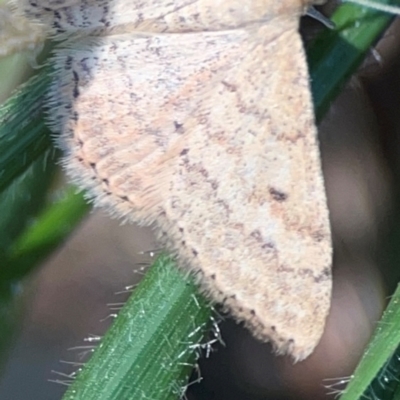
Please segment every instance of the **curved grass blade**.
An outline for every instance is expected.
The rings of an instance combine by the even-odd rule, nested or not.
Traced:
[[[76,187],[68,187],[51,206],[46,208],[42,213],[37,216],[37,222],[28,228],[13,243],[10,247],[7,255],[8,259],[7,269],[1,272],[2,279],[5,281],[18,281],[28,274],[32,268],[54,251],[67,236],[71,233],[86,214],[91,207],[81,194],[77,194]]]
[[[308,52],[308,57],[311,79],[311,83],[317,119],[319,122],[328,109],[331,102],[339,93],[343,86],[360,65],[367,54],[393,20],[395,16],[352,4],[346,3],[337,9],[332,18],[336,26],[336,30],[325,30],[313,43]],[[400,0],[395,0],[394,4],[400,4]],[[387,1],[376,1],[380,3],[386,3]]]
[[[366,350],[362,358],[340,400],[356,400],[360,398],[369,391],[371,396],[379,389],[373,389],[377,382],[369,387],[374,378],[378,381],[386,374],[389,360],[399,345],[400,341],[400,290],[397,289],[384,313],[382,318],[377,327],[371,341]],[[379,399],[385,396],[385,392],[390,392],[390,397],[384,397],[392,399],[392,387],[385,386],[378,384],[380,393]],[[394,381],[400,379],[395,377]]]
[[[43,100],[46,90],[50,81],[47,68],[31,79],[24,85],[11,97],[6,102],[0,106],[0,193],[4,190],[25,171],[29,169],[33,162],[51,148],[51,141],[49,131],[44,123],[42,114]]]
[[[200,352],[204,336],[210,325],[210,309],[203,297],[198,295],[194,284],[177,270],[174,262],[167,255],[161,255],[133,293],[99,347],[97,348],[90,361],[64,396],[65,400],[167,399],[179,399],[184,393],[189,375]]]

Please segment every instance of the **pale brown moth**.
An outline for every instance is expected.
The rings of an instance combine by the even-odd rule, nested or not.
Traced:
[[[222,304],[238,321],[243,321],[256,338],[272,343],[277,352],[290,354],[296,361],[306,358],[319,342],[330,306],[331,290],[331,236],[306,62],[298,28],[300,17],[313,2],[303,0],[15,0],[16,6],[26,15],[44,25],[52,36],[68,40],[55,49],[55,74],[48,100],[49,118],[54,131],[60,133],[57,143],[65,150],[64,165],[72,181],[87,189],[97,204],[124,218],[145,225],[154,224],[162,243],[176,255],[180,266],[193,272],[203,290],[211,299]]]

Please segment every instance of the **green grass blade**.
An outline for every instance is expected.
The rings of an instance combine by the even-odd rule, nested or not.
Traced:
[[[54,153],[49,150],[36,159],[19,177],[11,182],[7,189],[0,193],[0,253],[2,256],[0,259],[0,282],[6,270],[10,267],[6,261],[9,249],[20,234],[29,226],[36,215],[43,207],[47,196],[47,192],[53,178],[55,170],[53,167],[54,163],[53,157]]]
[[[311,83],[317,120],[319,121],[328,109],[331,102],[339,93],[344,84],[358,68],[365,56],[393,19],[392,15],[347,3],[341,6],[331,17],[336,26],[336,30],[327,30],[317,38],[308,52],[308,59],[311,77]],[[395,4],[400,4],[400,0],[396,0]],[[379,1],[383,3],[388,1]]]
[[[55,202],[46,208],[41,214],[37,216],[37,222],[28,228],[15,240],[8,253],[8,267],[0,273],[3,280],[12,281],[18,280],[24,277],[32,268],[55,250],[60,244],[76,227],[76,226],[86,214],[90,206],[81,194],[77,194],[75,187],[69,187]]]
[[[42,73],[31,79],[0,107],[0,193],[4,190],[17,178],[24,172],[41,156],[50,149],[51,145],[49,130],[45,127],[42,115],[43,98],[49,83],[48,72],[46,68]]]
[[[63,397],[64,400],[104,400],[159,399],[168,400],[179,399],[187,383],[187,378],[194,366],[196,354],[200,354],[200,343],[210,325],[210,309],[204,299],[196,293],[196,289],[191,280],[185,279],[168,256],[162,255],[157,260],[140,284],[135,290],[113,325],[87,365]]]
[[[365,352],[352,378],[340,400],[357,400],[363,395],[371,382],[380,371],[385,372],[384,368],[392,355],[399,345],[400,341],[400,288],[398,288],[392,298],[374,334],[372,339]]]

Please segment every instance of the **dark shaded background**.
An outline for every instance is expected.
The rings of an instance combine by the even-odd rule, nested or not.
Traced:
[[[381,41],[359,72],[332,106],[329,114],[320,126],[321,149],[334,237],[334,299],[325,334],[315,353],[307,361],[294,365],[289,358],[273,356],[269,346],[258,343],[243,329],[230,320],[221,324],[225,346],[218,345],[209,358],[200,360],[199,367],[203,379],[201,383],[191,385],[188,396],[193,400],[326,399],[329,384],[340,390],[340,378],[351,374],[399,277],[397,271],[400,258],[399,208],[399,188],[400,68],[398,22]],[[72,347],[93,345],[84,338],[103,333],[111,323],[115,307],[106,304],[122,302],[127,294],[115,294],[142,277],[139,262],[149,259],[138,252],[156,247],[149,229],[123,226],[99,212],[90,215],[65,245],[44,264],[40,271],[19,289],[24,291],[21,301],[24,311],[19,332],[16,336],[0,380],[0,400],[60,400],[65,387],[48,380],[68,381],[68,377],[61,375],[72,370],[64,361],[76,361],[85,349],[68,350]]]

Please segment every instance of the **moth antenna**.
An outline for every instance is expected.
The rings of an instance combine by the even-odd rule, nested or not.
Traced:
[[[336,25],[331,20],[316,9],[316,8],[312,6],[307,9],[306,15],[318,21],[328,28],[329,29],[335,29]]]

